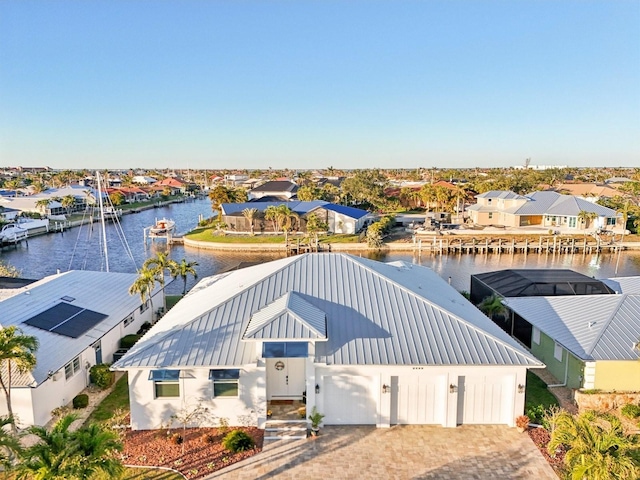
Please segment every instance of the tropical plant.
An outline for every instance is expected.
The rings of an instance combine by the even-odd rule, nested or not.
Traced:
[[[131,296],[139,293],[143,306],[148,298],[153,312],[153,306],[152,297],[155,284],[158,279],[156,274],[154,271],[147,269],[142,269],[138,272],[138,276],[132,285],[130,286],[128,291]]]
[[[308,417],[309,421],[310,419],[312,429],[318,429],[325,415],[318,412],[316,406],[314,405],[310,414]]]
[[[49,431],[46,427],[34,426],[29,428],[29,432],[39,438],[38,442],[24,450],[21,455],[22,461],[18,467],[18,477],[22,479],[52,480],[65,479],[87,480],[93,478],[96,474],[101,473],[111,478],[119,478],[123,471],[123,465],[112,453],[122,450],[122,445],[117,434],[107,430],[95,423],[74,432],[70,430],[71,424],[77,419],[76,415],[70,414],[59,419]]]
[[[591,222],[593,220],[599,216],[596,212],[591,212],[583,210],[581,210],[578,214],[577,218],[583,226],[583,230],[587,228],[587,224]]]
[[[39,343],[36,337],[22,334],[22,330],[12,325],[0,329],[0,385],[5,395],[8,415],[11,420],[11,430],[16,433],[15,419],[12,408],[11,397],[12,377],[14,370],[20,373],[32,371],[36,364],[36,359],[35,352],[37,351]]]
[[[71,195],[67,195],[62,198],[61,203],[62,207],[66,209],[67,213],[70,213],[76,202],[75,196]]]
[[[198,276],[194,267],[198,266],[198,263],[194,261],[192,262],[188,262],[183,258],[179,263],[174,261],[170,266],[170,274],[174,279],[180,276],[183,281],[183,297],[186,293],[188,275],[192,275],[195,280]]]
[[[4,417],[0,417],[0,464],[5,470],[9,470],[13,465],[13,459],[22,451],[22,447],[18,437],[11,432],[7,431],[5,427],[13,425],[13,421],[11,417],[6,416]]]
[[[143,263],[142,270],[148,270],[155,274],[157,280],[160,284],[163,289],[166,281],[164,275],[166,270],[170,275],[176,262],[170,259],[167,253],[162,252],[158,252],[155,257],[149,258]]]
[[[4,261],[0,260],[0,276],[16,278],[20,275],[20,272],[13,266],[4,262]]]
[[[250,227],[250,233],[253,237],[254,233],[254,220],[257,216],[259,212],[260,211],[256,208],[246,208],[242,210],[242,212],[243,216],[249,221]]]
[[[551,439],[547,447],[549,453],[553,455],[558,447],[564,446],[566,450],[564,461],[572,480],[634,480],[640,477],[640,452],[638,443],[636,438],[625,433],[619,419],[612,415],[587,411],[577,415],[572,415],[567,412],[561,412],[556,418]]]
[[[35,204],[35,205],[43,214],[47,212],[46,211],[48,207],[51,202],[51,200],[47,198],[45,198],[38,200]]]
[[[495,316],[504,316],[507,311],[506,307],[502,303],[502,298],[496,295],[491,295],[491,296],[484,298],[478,307],[483,313],[493,320]]]

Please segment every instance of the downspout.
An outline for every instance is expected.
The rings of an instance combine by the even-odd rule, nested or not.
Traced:
[[[568,379],[568,366],[569,352],[564,349],[566,352],[566,359],[565,370],[564,383],[560,384],[547,385],[547,388],[558,387],[566,387]]]

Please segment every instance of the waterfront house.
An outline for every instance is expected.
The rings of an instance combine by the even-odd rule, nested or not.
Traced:
[[[223,222],[232,230],[238,232],[250,232],[250,221],[244,217],[243,210],[255,208],[263,214],[269,206],[279,206],[283,204],[299,217],[295,230],[305,232],[308,216],[313,213],[322,221],[327,224],[328,232],[342,234],[351,234],[359,232],[371,218],[370,213],[364,210],[352,207],[334,204],[320,200],[306,202],[298,201],[281,202],[283,201],[232,203],[226,203],[221,205]],[[273,231],[273,223],[267,220],[263,217],[253,219],[255,232]]]
[[[138,276],[133,274],[86,271],[70,271],[47,277],[19,288],[3,289],[0,293],[0,327],[15,326],[21,329],[24,334],[35,336],[41,345],[36,353],[37,365],[33,371],[17,375],[13,373],[11,391],[13,408],[20,427],[32,425],[43,425],[51,419],[51,410],[66,405],[89,384],[89,370],[92,365],[112,362],[114,353],[119,347],[119,340],[126,335],[136,333],[144,322],[154,321],[152,313],[164,304],[164,291],[159,287],[155,288],[151,301],[141,302],[140,296],[129,296],[128,289]],[[7,415],[5,401],[0,401],[0,415]]]
[[[564,232],[573,232],[594,231],[600,229],[611,230],[617,227],[622,228],[621,215],[614,210],[572,195],[564,195],[551,191],[539,191],[523,196],[510,191],[490,191],[476,196],[477,203],[468,207],[467,211],[472,222],[477,225],[489,225],[509,227],[517,227],[536,226]],[[581,212],[594,216],[594,218],[585,218]]]
[[[294,256],[204,278],[123,357],[111,367],[128,373],[132,429],[155,429],[167,424],[173,414],[198,406],[206,408],[209,415],[202,424],[215,426],[222,417],[232,425],[264,425],[270,401],[305,399],[308,411],[315,407],[325,415],[324,424],[359,424],[386,427],[398,424],[431,424],[453,427],[460,424],[514,424],[515,418],[523,412],[527,369],[545,366],[482,314],[432,270],[403,262],[383,263],[346,254],[318,253]]]
[[[258,200],[264,197],[271,197],[272,200],[288,201],[295,197],[299,186],[289,180],[280,180],[278,181],[269,181],[253,189],[248,192],[248,200]]]

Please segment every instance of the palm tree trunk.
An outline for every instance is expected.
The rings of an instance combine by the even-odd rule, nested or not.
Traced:
[[[15,421],[12,409],[11,398],[11,362],[9,359],[7,362],[8,382],[8,386],[5,382],[1,374],[0,375],[0,385],[5,393],[5,397],[7,406],[7,411],[8,415],[11,420],[11,430],[13,434],[17,433],[17,429],[15,423]]]

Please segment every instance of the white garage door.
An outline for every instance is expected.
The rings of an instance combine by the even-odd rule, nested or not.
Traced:
[[[400,376],[391,378],[391,424],[445,424],[445,411],[447,398],[446,387],[446,377],[441,377]]]
[[[508,424],[513,414],[513,377],[509,376],[505,377],[487,376],[468,377],[459,377],[458,384],[458,424]]]
[[[369,377],[351,376],[330,376],[324,378],[324,400],[325,416],[324,423],[329,425],[356,424],[376,424],[376,402],[373,397],[372,391],[373,379]]]

